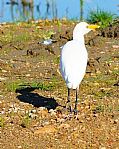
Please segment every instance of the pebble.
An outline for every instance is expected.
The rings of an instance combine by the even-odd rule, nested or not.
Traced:
[[[117,119],[115,119],[114,122],[114,124],[117,124],[119,120]]]
[[[65,119],[61,118],[57,118],[57,123],[61,123],[65,122]]]
[[[38,110],[35,109],[31,110],[32,113],[36,113],[37,111]]]
[[[21,149],[22,147],[23,146],[18,146],[18,149]]]
[[[113,45],[112,47],[116,49],[118,49],[119,47],[119,45]]]
[[[2,77],[0,77],[0,81],[3,81],[7,79],[8,78]]]
[[[40,112],[41,111],[47,109],[44,107],[39,107]]]
[[[106,149],[106,147],[101,147],[98,149]]]
[[[29,117],[32,117],[30,118],[34,119],[38,116],[36,114],[30,113],[29,112]]]
[[[1,111],[0,114],[4,114],[5,112],[6,111]]]
[[[52,109],[50,109],[49,112],[51,115],[52,116],[56,115],[56,111]]]

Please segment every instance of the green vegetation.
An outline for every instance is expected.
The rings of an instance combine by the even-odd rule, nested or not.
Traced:
[[[16,91],[16,89],[20,88],[20,85],[21,87],[24,83],[18,80],[18,81],[11,82],[7,82],[6,85],[7,91],[14,92]]]
[[[21,126],[24,128],[28,127],[30,124],[31,119],[29,115],[29,113],[25,113],[27,114],[22,118]]]
[[[46,91],[49,91],[53,89],[53,83],[52,82],[50,83],[45,82],[41,83],[33,82],[33,84],[32,82],[30,86],[33,88],[35,88]]]
[[[105,28],[105,27],[109,26],[110,23],[112,23],[115,15],[110,12],[105,11],[98,9],[95,11],[91,11],[89,12],[88,21],[91,23],[95,23],[99,24],[101,28]]]
[[[104,105],[99,105],[94,108],[96,109],[93,109],[93,112],[96,113],[104,112]]]

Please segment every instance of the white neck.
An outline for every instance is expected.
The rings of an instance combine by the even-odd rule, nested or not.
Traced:
[[[73,40],[77,40],[80,44],[85,44],[84,36],[83,35],[79,36],[78,36],[75,34],[73,34]]]

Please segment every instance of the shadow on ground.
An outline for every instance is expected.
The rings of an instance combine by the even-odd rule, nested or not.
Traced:
[[[35,107],[46,107],[48,110],[53,109],[57,109],[55,108],[59,105],[58,104],[54,98],[49,98],[42,96],[40,96],[40,95],[36,93],[32,93],[32,91],[33,91],[37,88],[29,87],[25,87],[27,88],[17,89],[16,88],[16,93],[20,93],[21,94],[17,96],[18,99],[23,102],[31,104]]]

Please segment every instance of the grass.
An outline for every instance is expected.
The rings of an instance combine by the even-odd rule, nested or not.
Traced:
[[[36,89],[39,89],[43,91],[52,91],[56,86],[58,82],[55,77],[52,77],[50,81],[51,82],[45,82],[47,81],[42,82],[38,82],[34,81],[30,83],[26,83],[23,81],[17,80],[13,82],[8,82],[5,84],[7,91],[11,92],[15,92],[18,88],[18,90],[24,88],[22,89],[29,87]]]
[[[34,88],[35,88],[45,91],[49,91],[53,90],[53,86],[54,87],[53,83],[49,83],[45,82],[42,83],[32,82],[30,86]]]
[[[109,23],[110,25],[113,21],[115,15],[110,12],[105,11],[98,9],[94,11],[90,11],[89,13],[88,20],[90,23],[95,23],[99,24],[101,28],[105,28],[105,27],[109,26]]]
[[[7,91],[11,92],[15,92],[16,90],[16,89],[20,88],[20,85],[21,87],[24,83],[23,82],[19,80],[15,80],[14,82],[7,82],[6,85]]]
[[[31,119],[29,115],[29,113],[25,113],[27,114],[22,118],[21,126],[24,128],[28,127],[30,125]]]

